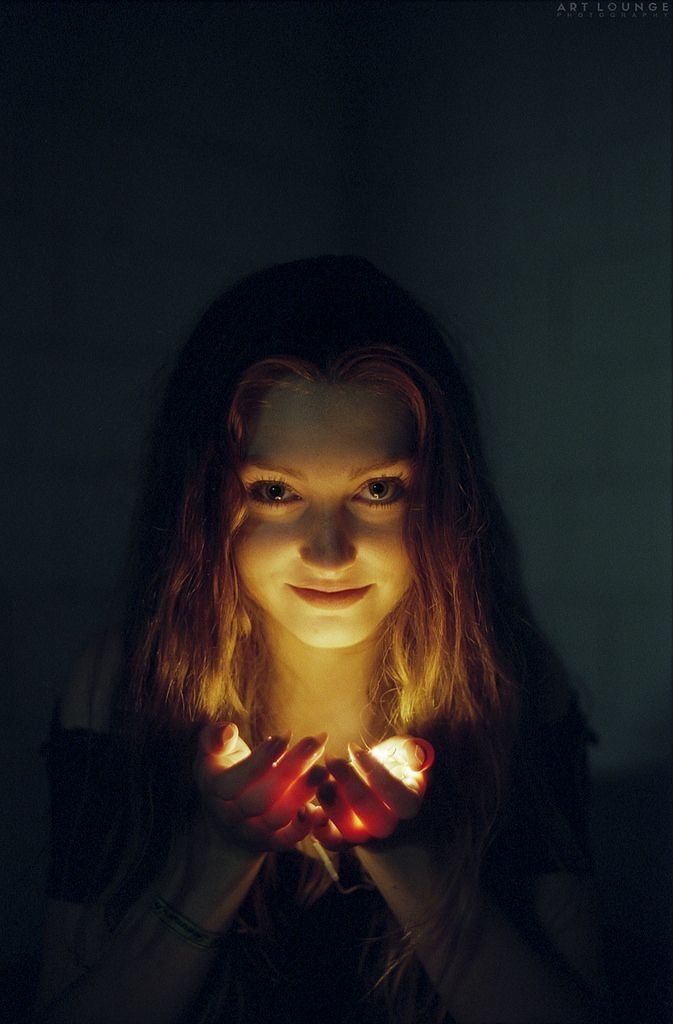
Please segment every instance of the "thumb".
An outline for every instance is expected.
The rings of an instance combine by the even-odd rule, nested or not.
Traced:
[[[214,754],[222,754],[231,748],[235,743],[239,735],[237,726],[233,723],[224,723],[212,724],[205,725],[201,731],[199,738],[199,744],[205,753]]]

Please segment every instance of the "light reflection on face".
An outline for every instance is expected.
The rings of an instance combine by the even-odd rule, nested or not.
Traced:
[[[320,648],[349,648],[372,639],[383,619],[397,604],[411,583],[411,566],[402,540],[414,434],[411,414],[398,398],[379,395],[363,384],[337,385],[304,381],[275,385],[265,396],[240,475],[247,494],[247,519],[238,537],[235,551],[236,567],[244,589],[261,611],[267,630],[279,637],[286,633],[309,646]]]

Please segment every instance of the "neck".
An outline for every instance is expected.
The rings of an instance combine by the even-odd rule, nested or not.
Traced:
[[[375,641],[344,649],[322,649],[308,646],[287,633],[268,637],[273,667],[272,681],[272,713],[278,732],[292,729],[294,742],[308,735],[328,731],[327,756],[348,757],[347,743],[373,743],[368,696],[369,686],[376,666],[378,651]]]

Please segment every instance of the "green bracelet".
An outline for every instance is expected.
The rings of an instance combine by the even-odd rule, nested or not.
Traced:
[[[163,925],[170,929],[184,941],[204,950],[210,950],[221,945],[223,937],[217,933],[207,931],[188,918],[177,911],[160,897],[155,897],[152,907],[152,912],[156,915]]]

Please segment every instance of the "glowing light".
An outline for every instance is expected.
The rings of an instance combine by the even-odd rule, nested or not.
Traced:
[[[426,741],[419,743],[412,740],[399,740],[394,738],[386,740],[370,749],[370,753],[396,778],[412,789],[416,789],[421,774],[429,769],[434,760],[434,751],[431,745]]]

